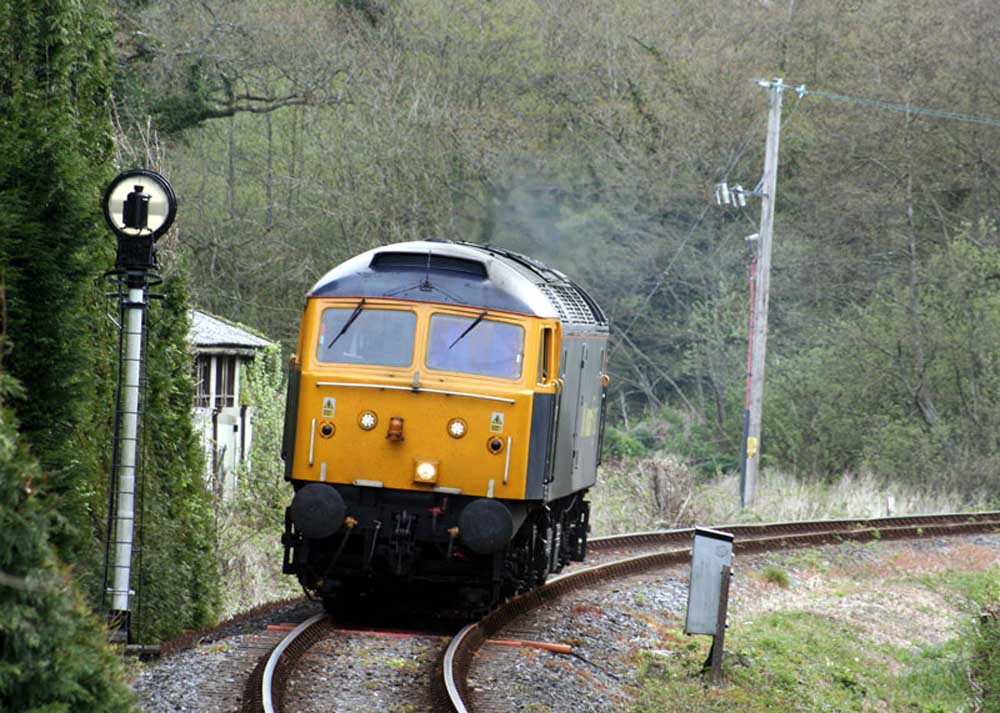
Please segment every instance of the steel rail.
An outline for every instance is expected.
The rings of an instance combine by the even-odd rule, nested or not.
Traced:
[[[552,579],[544,586],[521,595],[505,603],[478,622],[464,627],[450,642],[443,660],[441,705],[459,713],[472,713],[466,679],[473,655],[488,638],[523,614],[563,595],[605,581],[641,573],[649,570],[682,564],[690,560],[690,544],[693,528],[601,538],[590,543],[598,542],[597,551],[628,547],[676,544],[675,548],[621,559],[605,564],[567,573]],[[738,525],[722,528],[743,538],[734,540],[734,552],[739,553],[767,551],[796,547],[834,544],[846,541],[870,541],[970,534],[1000,529],[1000,511],[968,514],[928,515],[870,519],[833,520],[755,525]]]
[[[831,519],[826,520],[723,525],[713,528],[728,532],[739,538],[743,537],[766,536],[779,532],[791,534],[815,532],[829,532],[847,529],[867,529],[883,527],[932,525],[947,520],[961,520],[972,523],[1000,519],[1000,511],[987,511],[975,513],[949,513],[934,515],[916,515],[875,518]],[[604,551],[641,546],[653,546],[689,541],[694,532],[694,528],[678,528],[608,536],[590,539],[587,544],[588,551]]]
[[[333,626],[325,612],[313,616],[300,624],[281,640],[271,651],[266,659],[262,658],[248,680],[244,690],[242,709],[243,713],[277,713],[282,710],[282,700],[289,671],[306,650],[325,635]]]
[[[449,701],[456,713],[469,713],[465,705],[462,693],[465,684],[464,677],[462,681],[456,680],[455,673],[456,667],[455,662],[461,648],[465,645],[466,637],[471,635],[478,624],[473,623],[465,626],[453,637],[446,650],[443,663],[443,671],[445,692]]]

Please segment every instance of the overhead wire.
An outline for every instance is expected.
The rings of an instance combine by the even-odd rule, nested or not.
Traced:
[[[798,94],[799,99],[810,95],[841,103],[848,103],[904,113],[911,115],[918,115],[989,126],[1000,127],[1000,118],[978,115],[966,114],[920,106],[907,103],[888,102],[883,100],[857,97],[809,89],[802,83],[799,87],[785,86]]]

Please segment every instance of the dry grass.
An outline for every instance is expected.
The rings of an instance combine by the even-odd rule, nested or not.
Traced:
[[[671,456],[656,455],[651,457],[607,462],[600,468],[597,487],[590,493],[592,534],[596,536],[661,528],[758,522],[935,513],[990,509],[986,502],[971,502],[957,494],[916,491],[897,485],[881,483],[871,476],[848,474],[835,481],[803,481],[781,471],[765,470],[761,475],[753,509],[742,510],[740,506],[738,474],[725,475],[708,482],[698,483],[690,470]]]
[[[591,517],[592,532],[595,536],[654,529],[658,526],[669,527],[682,527],[693,517],[691,502],[696,493],[694,476],[684,465],[670,456],[658,455],[639,459],[609,460],[599,469],[597,486],[591,491],[590,498],[592,504]]]
[[[805,520],[848,517],[881,517],[892,515],[956,512],[973,509],[987,509],[983,503],[971,503],[958,494],[910,490],[898,484],[884,484],[867,475],[847,474],[832,482],[815,481],[805,482],[783,472],[767,469],[762,475],[752,510],[741,510],[739,503],[739,478],[737,474],[729,475],[700,487],[695,497],[703,517],[712,523],[766,521]]]

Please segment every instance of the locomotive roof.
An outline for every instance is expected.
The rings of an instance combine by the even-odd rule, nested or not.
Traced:
[[[606,331],[607,321],[602,310],[585,291],[560,272],[526,256],[499,248],[458,242],[430,240],[398,243],[373,249],[348,260],[329,271],[309,291],[309,296],[395,297],[401,299],[452,303],[561,319],[565,323]]]

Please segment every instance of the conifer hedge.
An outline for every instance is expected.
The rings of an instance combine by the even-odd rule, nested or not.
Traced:
[[[129,711],[131,698],[120,659],[104,644],[104,631],[88,608],[67,569],[60,564],[47,538],[58,518],[48,498],[39,496],[38,489],[43,473],[17,433],[11,411],[2,406],[4,392],[13,386],[0,371],[0,613],[0,710],[28,713],[47,711]]]
[[[95,280],[113,261],[114,250],[99,213],[101,188],[111,176],[110,85],[113,72],[110,23],[103,3],[50,0],[11,0],[0,5],[0,115],[0,269],[7,291],[10,352],[4,361],[9,372],[23,384],[28,396],[13,404],[24,436],[44,468],[45,490],[61,496],[63,523],[53,534],[62,555],[92,572],[95,566],[90,510],[95,475],[104,459],[98,445],[108,431],[108,410],[96,406],[99,394],[108,394],[100,379],[106,377],[113,348],[106,329],[101,329],[100,292]]]
[[[108,0],[7,0],[0,4],[0,207],[0,282],[6,294],[7,346],[3,367],[23,385],[23,397],[9,402],[19,423],[22,443],[38,459],[33,502],[60,559],[67,563],[92,605],[98,600],[102,575],[118,345],[101,274],[114,265],[114,239],[104,225],[100,207],[102,192],[112,176],[111,90],[115,69],[111,14]],[[140,571],[141,640],[150,641],[210,622],[218,608],[219,590],[210,499],[201,477],[201,458],[190,420],[193,393],[186,342],[188,293],[181,269],[173,269],[164,287],[166,299],[151,305],[147,378],[144,543],[135,571]],[[7,517],[10,503],[0,499],[0,517]],[[79,609],[79,596],[66,595],[74,602],[70,611]],[[21,666],[21,661],[4,658],[4,666]]]

